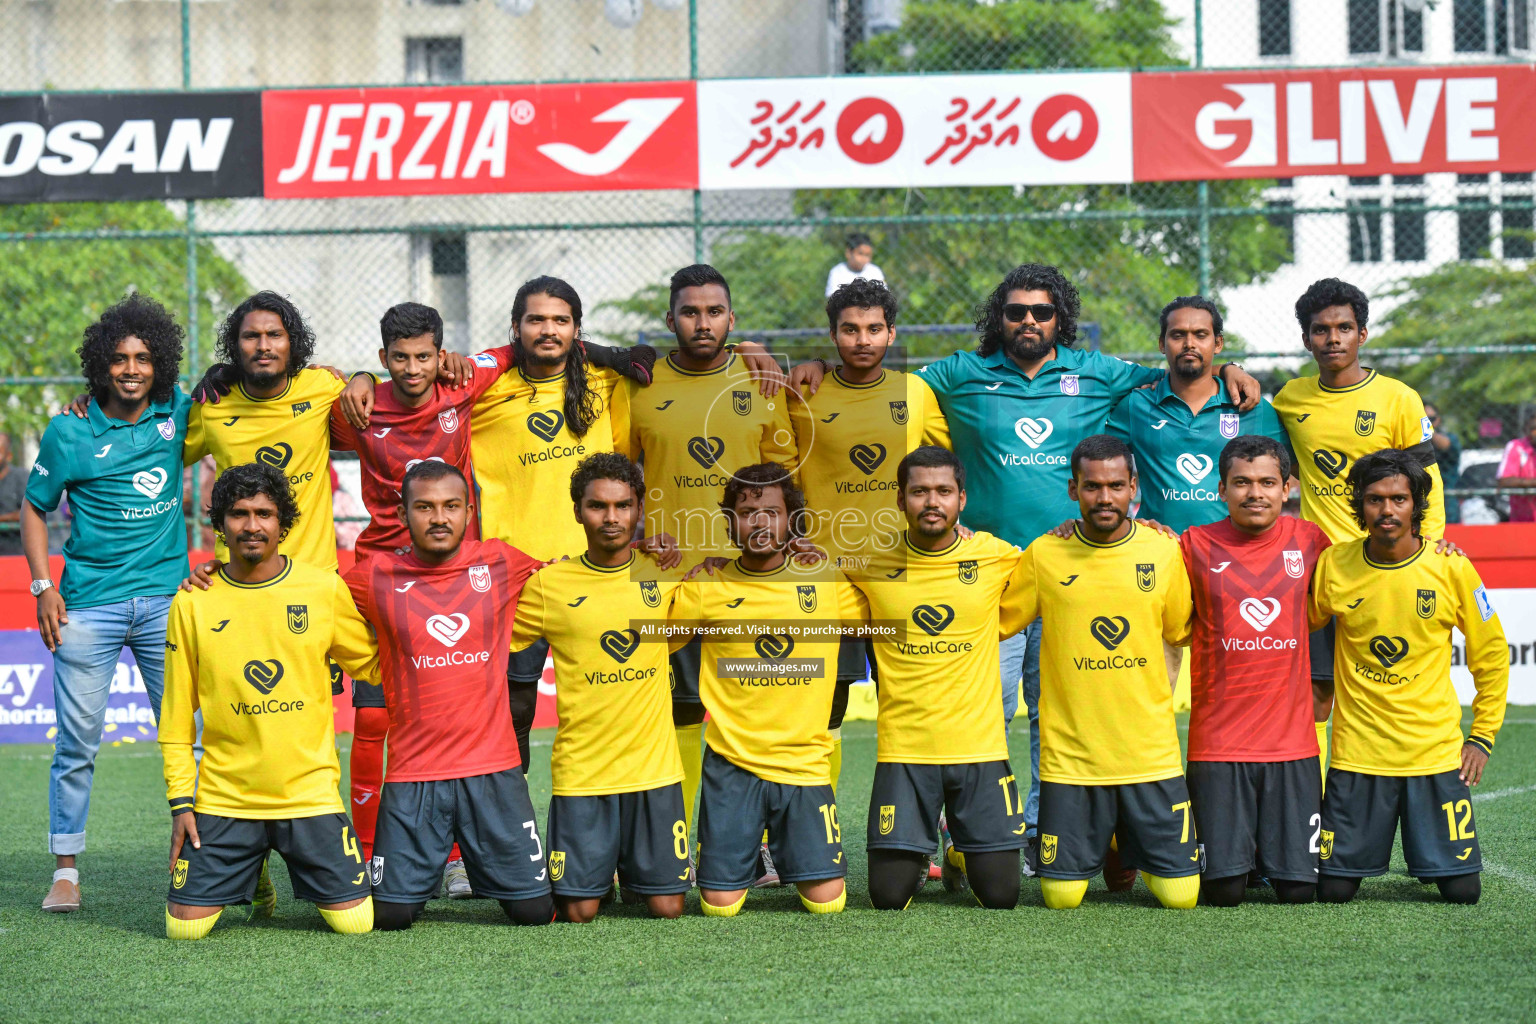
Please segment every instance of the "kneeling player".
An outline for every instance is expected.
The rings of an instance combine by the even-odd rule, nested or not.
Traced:
[[[928,876],[928,857],[942,810],[954,845],[944,851],[943,880],[951,891],[968,885],[982,907],[1010,909],[1017,905],[1025,821],[1017,782],[1008,760],[1002,707],[997,697],[1000,603],[1022,558],[1019,549],[984,532],[961,539],[955,527],[965,504],[965,472],[958,458],[946,448],[924,445],[902,459],[897,468],[897,502],[909,526],[896,545],[880,544],[867,566],[848,570],[850,580],[866,596],[872,620],[907,622],[907,639],[874,644],[881,682],[877,728],[878,754],[867,829],[870,899],[877,909],[903,909]]]
[[[586,532],[587,549],[579,558],[555,562],[532,577],[519,599],[512,641],[513,650],[526,650],[541,637],[548,640],[554,656],[559,725],[551,760],[552,793],[546,832],[550,875],[560,918],[579,923],[593,920],[617,870],[624,890],[644,898],[653,916],[680,917],[692,880],[682,790],[683,769],[672,722],[666,641],[643,641],[631,622],[666,619],[677,583],[660,581],[638,564],[629,544],[641,517],[644,478],[638,465],[611,451],[589,456],[579,464],[569,484],[576,517]]]
[[[676,593],[671,616],[680,626],[695,626],[703,638],[699,693],[711,716],[701,781],[698,880],[704,914],[729,917],[738,913],[754,880],[763,830],[781,881],[797,885],[803,905],[813,913],[835,913],[844,909],[846,868],[828,762],[832,744],[828,726],[836,675],[841,624],[863,622],[867,610],[861,595],[842,576],[824,569],[814,578],[789,572],[788,544],[804,530],[804,499],[781,466],[759,463],[736,472],[727,484],[720,507],[740,556],[712,578],[684,582]],[[750,634],[739,640],[724,638],[712,629],[743,630]]]
[[[1171,692],[1163,655],[1163,643],[1187,644],[1192,597],[1177,543],[1127,517],[1136,482],[1131,453],[1122,440],[1097,434],[1079,443],[1072,453],[1069,493],[1082,513],[1072,538],[1044,535],[1027,547],[1008,607],[1026,622],[1043,617],[1040,716],[1041,747],[1040,872],[1044,901],[1049,908],[1076,908],[1086,892],[1089,878],[1101,871],[1112,836],[1119,835],[1122,864],[1138,869],[1164,907],[1193,908],[1199,893],[1199,854],[1182,767]]]
[[[1468,787],[1479,782],[1505,714],[1509,664],[1505,635],[1474,567],[1463,557],[1433,557],[1420,534],[1434,482],[1414,454],[1390,449],[1359,458],[1349,472],[1350,502],[1358,523],[1368,533],[1364,541],[1337,545],[1325,552],[1316,570],[1309,610],[1314,625],[1337,616],[1335,667],[1337,705],[1321,824],[1319,900],[1345,903],[1354,897],[1361,879],[1386,873],[1395,833],[1401,821],[1403,853],[1410,875],[1435,882],[1448,902],[1475,903],[1480,895],[1480,853]],[[1466,660],[1477,690],[1470,736],[1462,740],[1460,704],[1450,678],[1453,627],[1466,637]]]
[[[428,460],[414,466],[403,475],[401,517],[410,532],[411,546],[405,554],[380,553],[347,573],[346,581],[380,639],[381,677],[389,719],[390,750],[370,866],[376,902],[375,921],[380,930],[408,929],[440,885],[443,864],[457,840],[474,894],[499,901],[511,922],[529,925],[547,924],[554,918],[548,875],[523,772],[504,681],[515,606],[524,583],[541,563],[499,540],[464,540],[471,507],[465,475],[449,464]]]
[[[228,468],[212,489],[209,519],[229,548],[229,559],[207,589],[177,593],[172,602],[166,638],[167,685],[158,732],[173,819],[171,880],[166,916],[167,937],[198,940],[209,932],[225,906],[250,903],[269,850],[276,849],[287,862],[296,897],[316,903],[330,928],[347,935],[371,930],[374,912],[361,851],[338,794],[340,770],[335,751],[329,657],[360,679],[377,679],[378,663],[373,640],[344,583],[331,571],[294,563],[277,549],[300,514],[286,478],[273,466],[251,464]],[[202,710],[204,752],[199,765],[193,755],[197,710]]]
[[[1217,523],[1191,527],[1179,540],[1195,601],[1187,779],[1196,828],[1207,855],[1201,894],[1209,905],[1236,906],[1244,898],[1249,872],[1256,867],[1267,878],[1281,903],[1307,903],[1315,899],[1321,792],[1317,742],[1313,723],[1306,607],[1308,586],[1319,555],[1330,543],[1317,525],[1281,514],[1291,468],[1288,453],[1271,437],[1241,436],[1228,443],[1219,457],[1220,491],[1230,515]]]

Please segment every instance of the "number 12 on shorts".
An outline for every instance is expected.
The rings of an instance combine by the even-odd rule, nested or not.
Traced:
[[[1475,833],[1471,827],[1472,819],[1472,810],[1468,799],[1463,799],[1452,802],[1447,802],[1440,805],[1446,816],[1450,841],[1462,840],[1475,838]]]

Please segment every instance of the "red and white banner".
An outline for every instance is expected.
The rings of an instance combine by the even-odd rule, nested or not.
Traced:
[[[266,198],[315,198],[399,195],[696,188],[698,167],[694,82],[530,86],[381,88],[263,92],[261,105]]]
[[[1148,73],[1133,75],[1134,169],[1137,181],[1280,177],[1325,174],[1373,175],[1442,172],[1526,171],[1536,169],[1536,75],[1530,66],[1454,66],[1297,71]]]
[[[703,81],[698,84],[699,180],[702,189],[882,187],[1130,182],[1131,178],[1131,75],[1127,71],[1034,75],[932,75]]]

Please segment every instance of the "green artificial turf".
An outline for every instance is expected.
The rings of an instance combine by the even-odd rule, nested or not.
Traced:
[[[328,933],[313,907],[292,900],[285,869],[273,858],[280,916],[249,924],[237,908],[201,943],[170,943],[163,936],[169,829],[158,754],[152,744],[107,747],[98,762],[87,853],[80,858],[84,909],[55,917],[39,910],[52,870],[46,850],[48,746],[0,746],[0,1021],[284,1021],[375,1019],[406,1021],[880,1021],[1240,1021],[1527,1021],[1536,1016],[1536,708],[1514,708],[1474,800],[1485,865],[1482,903],[1470,908],[1443,905],[1435,891],[1400,873],[1367,881],[1351,906],[1280,907],[1262,890],[1240,909],[1161,910],[1144,887],[1110,896],[1096,879],[1078,911],[1047,912],[1031,879],[1015,912],[987,912],[931,883],[904,913],[875,913],[865,898],[863,839],[875,747],[872,722],[845,726],[840,818],[850,866],[848,911],[819,918],[802,912],[792,888],[753,893],[735,920],[704,919],[692,895],[684,919],[665,923],[618,904],[591,926],[508,927],[495,903],[434,901],[412,932],[346,938]],[[548,797],[549,733],[537,733],[531,788],[542,819]],[[1016,728],[1012,747],[1016,766],[1027,760],[1027,743]]]

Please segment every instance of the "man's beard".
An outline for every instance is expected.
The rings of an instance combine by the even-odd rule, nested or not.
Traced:
[[[265,389],[274,385],[286,375],[286,369],[260,372],[256,371],[249,371],[245,374],[247,383],[258,389]]]
[[[1173,362],[1172,372],[1181,379],[1188,381],[1196,380],[1209,375],[1209,369],[1204,365],[1203,361],[1189,362],[1178,356]]]
[[[1022,334],[1022,329],[1015,330],[1005,341],[1006,354],[1016,360],[1031,362],[1041,359],[1048,355],[1056,345],[1056,328],[1052,326],[1042,328],[1038,339],[1032,340]]]

